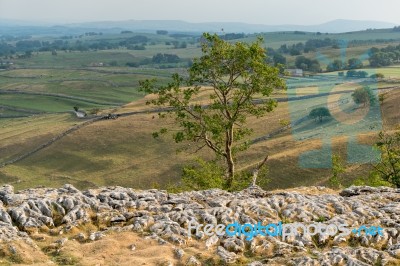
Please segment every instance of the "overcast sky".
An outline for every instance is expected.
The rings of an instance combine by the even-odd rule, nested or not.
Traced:
[[[14,19],[30,21],[53,22],[63,23],[68,22],[77,22],[113,20],[126,20],[130,19],[141,20],[184,20],[190,22],[242,22],[254,24],[267,24],[271,25],[288,24],[309,25],[322,23],[336,19],[375,20],[400,24],[400,0],[277,0],[0,0],[0,19]]]

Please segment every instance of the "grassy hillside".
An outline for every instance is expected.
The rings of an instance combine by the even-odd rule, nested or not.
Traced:
[[[204,154],[176,153],[178,146],[168,138],[153,139],[151,133],[163,126],[172,126],[174,121],[160,120],[154,114],[149,113],[98,122],[83,128],[67,136],[45,149],[15,164],[0,169],[1,181],[6,182],[15,182],[16,188],[25,188],[38,185],[57,186],[67,182],[82,188],[109,185],[120,185],[139,188],[143,188],[159,185],[163,187],[178,182],[181,172],[181,167],[188,164],[198,156],[208,156]],[[299,152],[320,148],[322,144],[320,139],[309,139],[299,140],[289,130],[271,139],[256,144],[239,158],[238,169],[245,168],[255,164],[266,154],[270,154],[269,168],[271,181],[266,188],[280,188],[325,183],[330,174],[330,169],[304,169],[298,166]],[[77,120],[67,115],[57,115],[49,117],[43,117],[34,124],[41,130],[36,132],[34,128],[27,132],[21,133],[17,125],[35,121],[30,118],[19,119],[19,123],[12,121],[0,130],[3,136],[11,136],[20,132],[20,138],[9,138],[8,149],[14,151],[8,157],[29,149],[57,132],[61,132]],[[262,119],[250,119],[248,125],[255,129],[252,138],[263,136],[282,127],[281,121],[291,120],[289,103],[283,101],[275,111]],[[381,107],[385,129],[392,129],[400,124],[400,114],[397,106],[400,99],[400,90],[387,91],[386,99]],[[339,135],[332,139],[333,154],[339,154],[346,160],[348,135]],[[307,115],[306,109],[323,104],[323,97],[296,101],[295,106],[301,114]],[[148,109],[144,104],[145,98],[122,107],[118,112],[126,112]],[[352,165],[347,173],[349,181],[368,171],[368,166]],[[367,133],[359,136],[360,142],[367,144],[373,144],[376,133]],[[307,131],[313,132],[322,125],[311,120],[307,122]],[[336,122],[332,121],[322,124],[327,132],[335,130]],[[14,133],[9,131],[11,124],[15,129]],[[346,91],[350,86],[342,86]],[[33,138],[33,141],[25,141],[20,141]],[[52,125],[59,124],[57,128]],[[17,145],[19,149],[13,149]]]
[[[160,83],[167,83],[172,72],[183,72],[188,60],[200,55],[200,49],[192,37],[178,38],[148,34],[149,42],[144,50],[130,50],[123,48],[106,50],[74,51],[58,51],[56,56],[49,51],[33,52],[31,57],[13,57],[14,68],[0,71],[0,165],[31,151],[73,127],[88,121],[75,118],[72,112],[74,105],[89,112],[96,111],[99,115],[150,110],[145,104],[148,97],[138,90],[138,81],[148,78],[157,78]],[[175,152],[180,147],[169,138],[153,139],[151,133],[163,126],[173,126],[173,120],[159,120],[155,113],[147,112],[110,120],[102,120],[76,130],[47,147],[16,163],[0,168],[0,183],[12,183],[18,189],[41,185],[56,186],[66,183],[71,183],[80,188],[109,185],[119,185],[141,188],[156,186],[166,187],[179,181],[182,167],[192,162],[198,156],[210,156],[205,152],[199,154]],[[323,106],[329,101],[334,113],[345,114],[352,111],[351,91],[364,84],[379,88],[398,88],[379,92],[385,94],[385,99],[381,107],[383,128],[391,130],[400,124],[399,101],[400,66],[375,69],[362,69],[371,74],[377,72],[385,74],[385,78],[376,84],[374,80],[353,80],[339,77],[337,72],[320,74],[303,78],[287,78],[288,92],[276,92],[273,96],[280,99],[279,107],[263,119],[250,118],[247,124],[255,130],[249,140],[263,137],[281,128],[289,121],[294,121],[306,116],[313,108]],[[282,188],[325,183],[330,174],[331,169],[311,169],[299,167],[299,153],[321,148],[323,143],[332,142],[332,151],[346,160],[349,138],[358,138],[359,143],[372,144],[377,133],[360,128],[357,137],[351,129],[342,129],[336,120],[326,121],[320,124],[311,119],[267,140],[258,142],[238,159],[238,169],[250,168],[269,154],[269,177],[271,181],[265,188]],[[386,39],[388,43],[372,45],[379,47],[398,42],[399,36],[389,30],[378,30],[371,32],[360,32],[345,34],[318,35],[314,33],[296,34],[292,32],[264,34],[266,45],[277,48],[282,44],[303,42],[311,38],[326,38],[354,40],[367,40]],[[128,67],[126,63],[135,63],[150,59],[157,53],[177,54],[183,61],[174,65],[153,64],[137,67]],[[323,54],[328,59],[320,62],[323,68],[330,60],[341,58],[341,50],[328,47],[304,55],[313,58]],[[125,35],[86,36],[81,39],[90,42],[102,41],[117,42],[137,34]],[[348,182],[370,170],[368,165],[349,165],[346,175]],[[359,57],[369,49],[372,43],[347,48],[346,58]],[[346,92],[330,99],[327,95],[287,102],[296,97],[330,92],[333,88],[337,92]],[[166,43],[175,40],[187,42],[187,47],[176,49]],[[209,90],[204,90],[197,100],[205,103],[208,97]],[[57,38],[36,36],[37,40],[50,41]],[[296,56],[288,56],[288,65],[293,64]],[[254,39],[255,35],[241,40],[250,41]],[[338,100],[347,103],[337,107]],[[327,139],[325,132],[331,133]],[[103,66],[94,67],[101,62]]]

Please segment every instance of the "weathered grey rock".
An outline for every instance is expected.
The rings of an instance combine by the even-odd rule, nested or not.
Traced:
[[[4,201],[4,197],[7,195],[11,195],[14,194],[14,187],[10,185],[4,185],[0,187],[0,201]]]
[[[175,248],[174,250],[174,254],[178,259],[182,259],[182,257],[183,257],[185,253],[184,250],[183,250],[179,248]]]
[[[68,238],[62,238],[54,242],[56,244],[60,247],[63,247],[68,240]]]
[[[212,236],[206,240],[205,244],[208,249],[211,247],[215,246],[218,243],[219,239],[216,235],[214,235]]]
[[[101,239],[106,236],[101,232],[94,232],[89,235],[89,239],[92,241],[96,241]]]
[[[70,185],[66,185],[58,189],[43,188],[29,189],[15,193],[12,186],[0,186],[0,240],[30,240],[29,236],[23,233],[46,228],[55,235],[68,232],[81,223],[96,223],[104,231],[91,233],[87,239],[94,241],[100,239],[109,231],[121,232],[134,231],[145,234],[152,233],[149,237],[164,245],[168,243],[178,246],[184,246],[191,241],[200,241],[209,249],[216,252],[226,264],[234,262],[247,251],[265,257],[266,261],[258,262],[263,264],[298,265],[325,265],[342,264],[367,265],[377,259],[384,264],[400,258],[400,190],[391,188],[351,187],[343,190],[340,195],[321,187],[313,187],[311,191],[319,191],[315,194],[292,191],[280,192],[267,192],[257,187],[252,187],[242,191],[231,193],[217,189],[170,194],[164,191],[152,190],[142,191],[119,187],[107,187],[87,190],[82,192]],[[279,223],[283,218],[284,222],[325,223],[347,223],[349,228],[354,228],[365,224],[384,227],[383,235],[369,236],[317,236],[313,238],[309,236],[291,236],[284,240],[280,237],[269,237],[255,236],[253,240],[247,241],[245,236],[206,236],[202,230],[190,232],[190,240],[188,229],[189,223],[195,226],[222,223],[226,225],[234,222],[255,224],[259,222],[268,223]],[[307,258],[307,250],[315,250],[315,245],[328,246],[317,252],[313,252],[312,258]],[[84,233],[73,237],[82,242],[87,241]],[[351,243],[351,247],[342,248],[332,247],[332,245],[342,246]]]
[[[188,266],[201,266],[201,263],[193,256],[191,256],[188,260],[185,265]]]
[[[223,248],[224,247],[218,246],[217,250],[217,254],[220,256],[221,260],[225,262],[226,263],[230,264],[231,263],[235,263],[238,258],[238,254],[237,256],[234,252],[230,252]]]

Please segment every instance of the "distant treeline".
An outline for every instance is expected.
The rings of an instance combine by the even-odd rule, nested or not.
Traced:
[[[174,54],[159,53],[150,58],[145,58],[138,62],[130,62],[126,63],[126,66],[131,67],[138,67],[142,66],[151,65],[154,67],[163,68],[174,68],[178,66],[179,63],[182,66],[188,66],[192,64],[192,61],[188,59],[182,59],[178,56]]]
[[[63,36],[56,40],[52,41],[48,41],[32,40],[30,36],[23,40],[19,39],[15,39],[10,36],[2,36],[0,40],[0,57],[11,56],[20,53],[30,54],[33,52],[56,51],[78,51],[101,50],[106,50],[124,48],[124,47],[130,50],[145,50],[147,45],[155,45],[156,43],[146,36],[142,35],[137,35],[121,40],[104,39],[94,40],[75,39],[70,36]],[[182,49],[187,48],[187,42],[183,41],[173,40],[164,43],[176,49]],[[169,36],[177,38],[190,37],[194,40],[189,43],[194,44],[196,40],[193,36],[185,34],[172,34]],[[89,32],[84,35],[88,36],[101,35],[101,33]],[[129,31],[123,31],[121,34],[132,33]]]

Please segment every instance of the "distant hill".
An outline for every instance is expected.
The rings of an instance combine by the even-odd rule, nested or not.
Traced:
[[[340,19],[317,25],[274,25],[252,24],[233,22],[216,22],[194,23],[176,20],[139,20],[117,21],[102,21],[81,23],[63,24],[58,25],[41,23],[32,23],[25,21],[0,20],[0,34],[22,33],[26,34],[30,31],[39,31],[48,34],[82,32],[90,30],[94,30],[106,32],[118,32],[122,30],[128,30],[140,32],[153,32],[157,30],[167,30],[171,32],[181,32],[197,34],[203,32],[221,32],[222,28],[226,32],[235,32],[252,33],[265,32],[288,31],[297,31],[339,33],[343,32],[360,31],[368,29],[374,29],[391,28],[397,25],[392,23],[377,21],[344,20]]]
[[[184,32],[202,32],[206,31],[211,32],[220,32],[222,28],[226,32],[242,32],[246,33],[263,32],[286,31],[293,31],[324,32],[335,33],[366,30],[371,28],[374,29],[390,28],[396,26],[396,24],[386,22],[374,21],[340,20],[336,20],[317,25],[272,25],[252,24],[232,22],[220,22],[192,23],[183,21],[171,20],[131,20],[127,21],[114,21],[92,22],[66,25],[68,26],[94,28],[121,28],[139,31],[143,31],[166,30]]]

